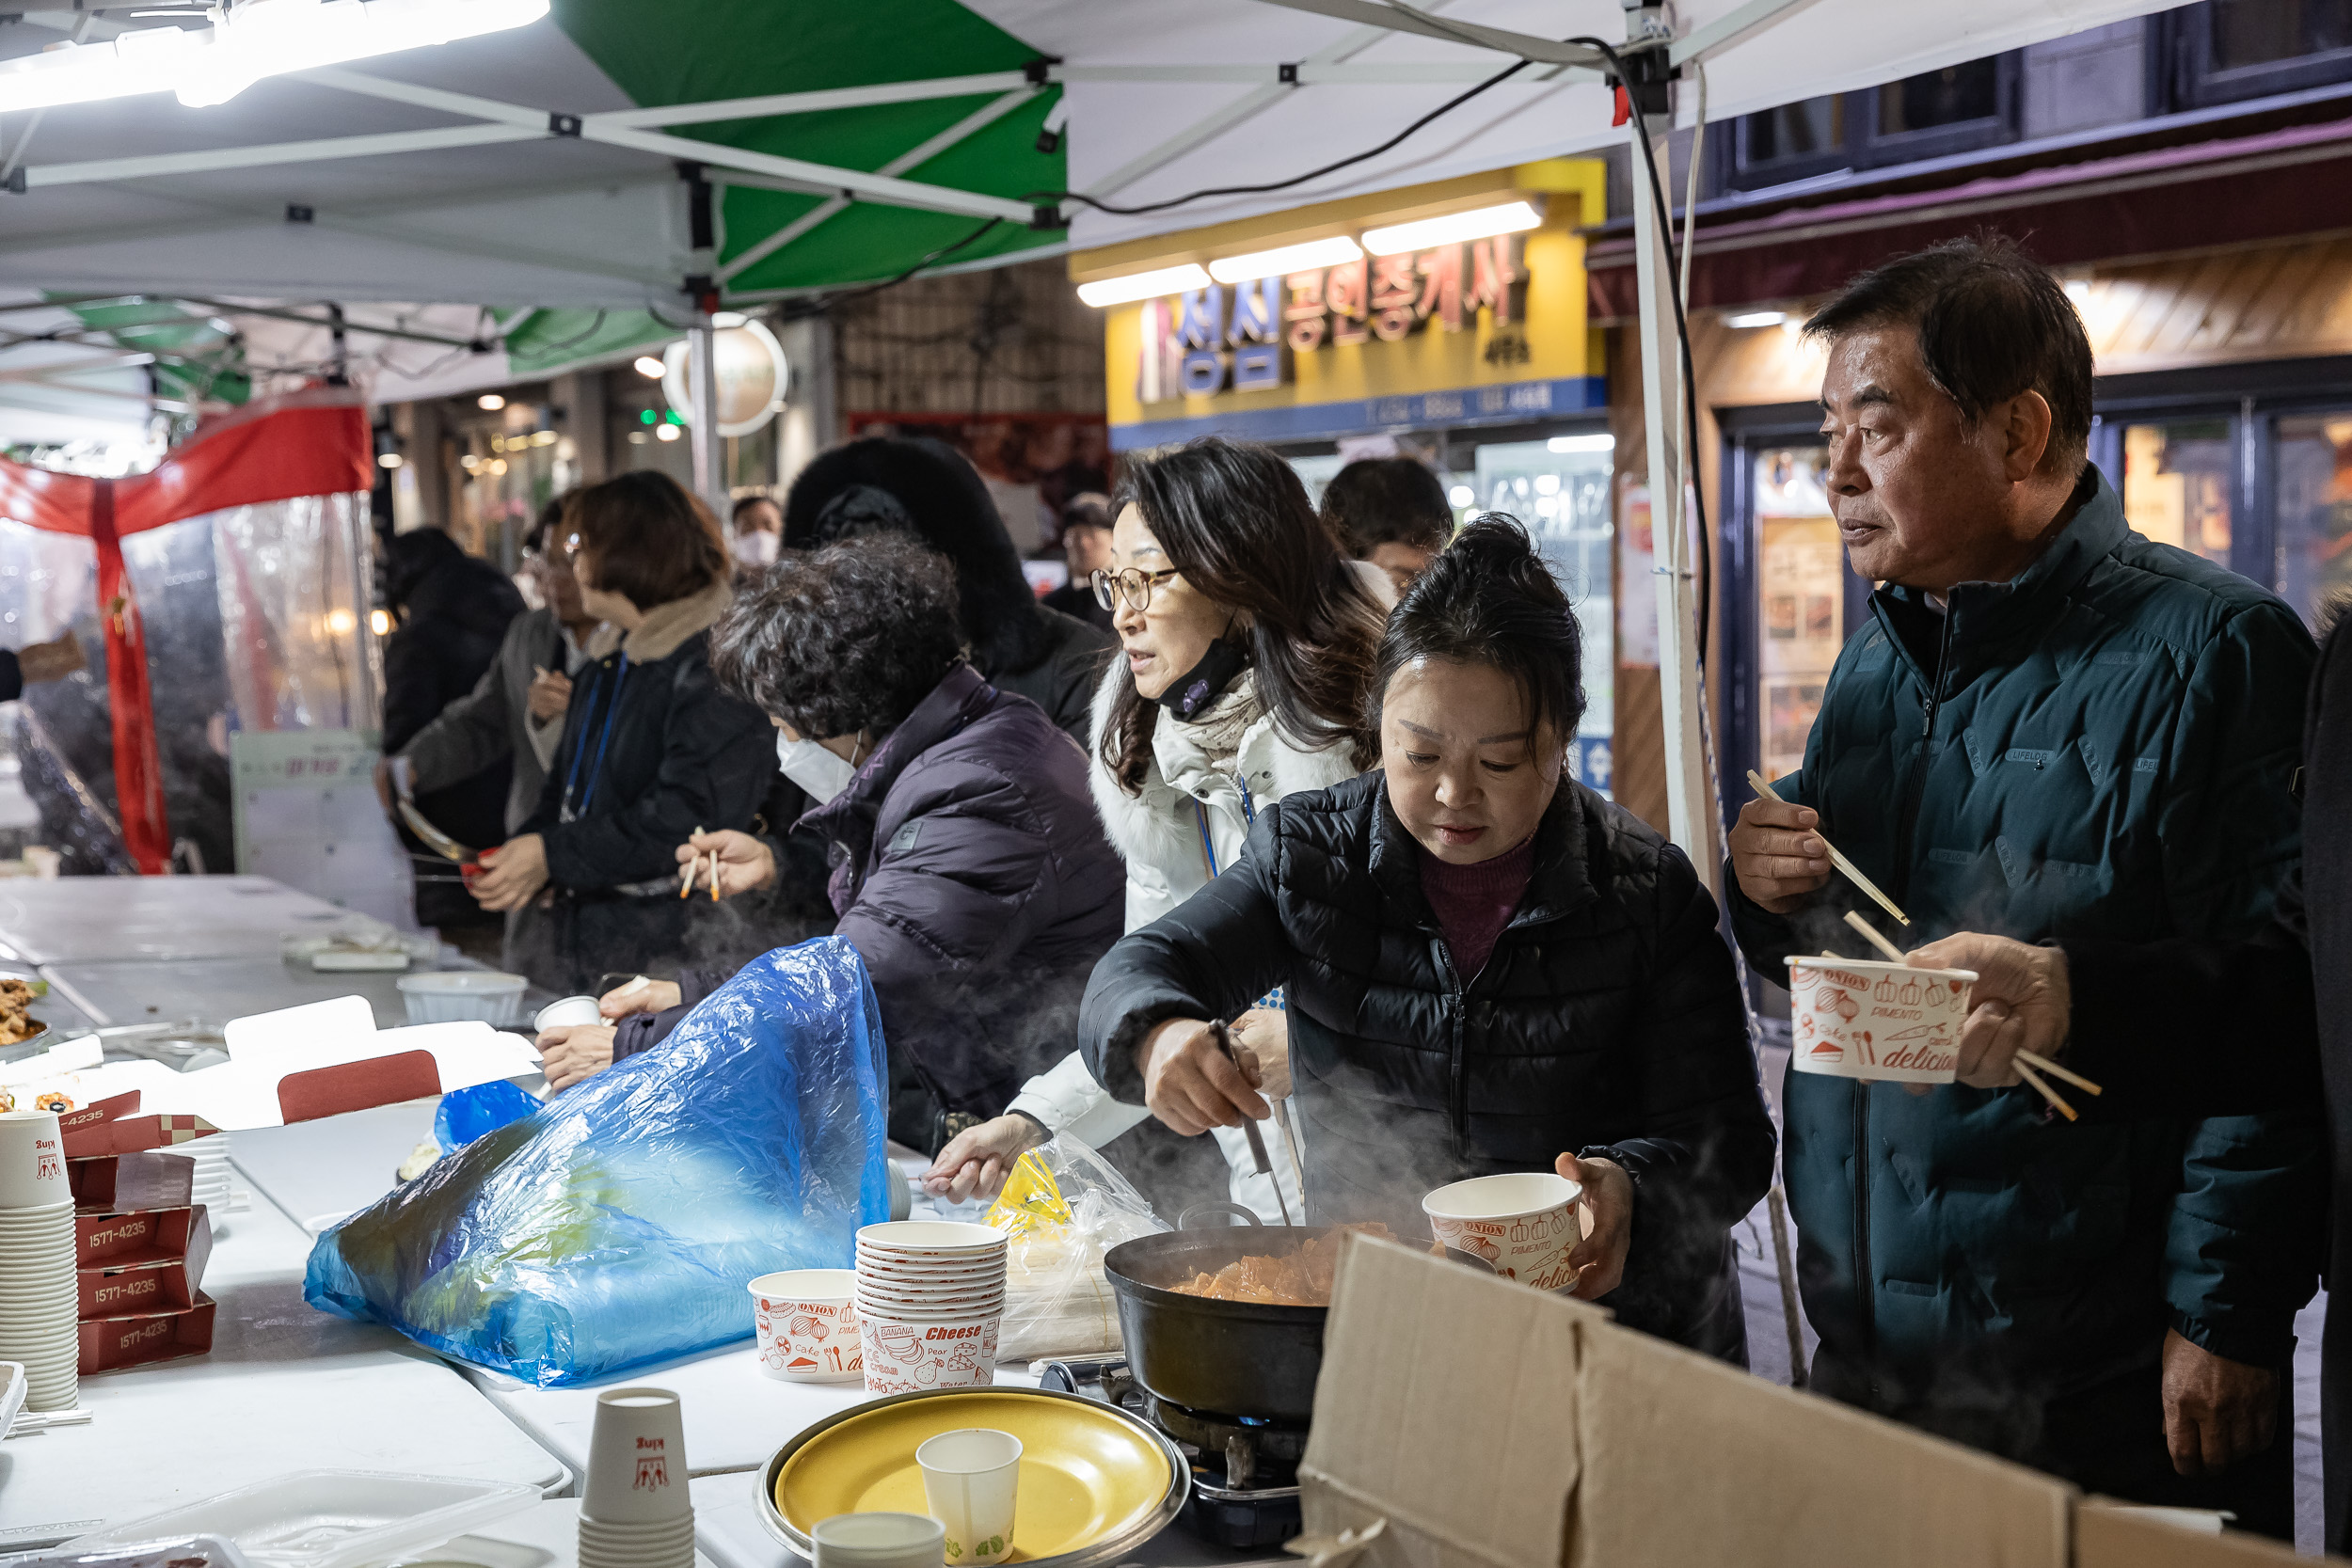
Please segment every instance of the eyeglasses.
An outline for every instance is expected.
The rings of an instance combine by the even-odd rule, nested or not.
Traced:
[[[1181,575],[1181,569],[1172,567],[1148,573],[1136,568],[1127,568],[1116,572],[1099,569],[1091,574],[1090,580],[1095,597],[1104,610],[1116,611],[1119,598],[1138,612],[1149,610],[1155,586]]]

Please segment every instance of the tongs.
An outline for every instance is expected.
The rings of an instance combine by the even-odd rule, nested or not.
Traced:
[[[427,847],[447,859],[462,865],[477,861],[476,851],[462,845],[441,831],[417,808],[408,797],[399,796],[396,804],[403,820]]]
[[[1279,1212],[1286,1227],[1292,1225],[1279,1175],[1274,1172],[1267,1149],[1256,1120],[1245,1117],[1242,1126],[1257,1174],[1268,1175],[1274,1189]],[[1217,1044],[1227,1058],[1239,1068],[1238,1056],[1229,1025],[1222,1022],[1213,1022],[1209,1026]],[[1295,1138],[1291,1145],[1293,1160],[1296,1161],[1296,1148]],[[1281,1116],[1278,1101],[1277,1115]],[[1286,1117],[1283,1129],[1288,1132]]]

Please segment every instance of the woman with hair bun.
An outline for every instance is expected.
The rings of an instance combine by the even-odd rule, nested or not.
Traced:
[[[1244,857],[1168,913],[1125,937],[1096,968],[1080,1019],[1089,1067],[1120,1101],[1143,1103],[1177,1133],[1230,1129],[1270,1113],[1254,1077],[1221,1053],[1210,1026],[1276,985],[1287,991],[1290,1078],[1312,1223],[1375,1221],[1421,1231],[1420,1196],[1443,1183],[1493,1173],[1554,1170],[1583,1184],[1594,1228],[1570,1256],[1578,1296],[1607,1302],[1628,1324],[1744,1363],[1744,1329],[1727,1231],[1767,1191],[1774,1154],[1730,955],[1716,932],[1717,907],[1679,848],[1565,772],[1581,709],[1581,633],[1569,605],[1518,523],[1487,515],[1465,529],[1411,586],[1388,624],[1370,683],[1380,770],[1261,808]]]

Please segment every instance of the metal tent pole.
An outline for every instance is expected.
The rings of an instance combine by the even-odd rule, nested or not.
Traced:
[[[723,438],[719,435],[713,320],[707,312],[698,312],[688,333],[689,356],[689,385],[693,411],[689,427],[695,488],[724,524],[730,505],[729,488],[723,467]]]

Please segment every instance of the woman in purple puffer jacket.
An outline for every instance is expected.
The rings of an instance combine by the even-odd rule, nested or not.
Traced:
[[[962,1126],[999,1115],[1024,1082],[1074,1047],[1077,1003],[1094,963],[1122,931],[1125,872],[1106,843],[1089,793],[1087,756],[1037,705],[992,687],[965,659],[953,566],[909,539],[882,534],[791,554],[743,592],[712,634],[711,665],[721,683],[771,716],[783,768],[817,804],[796,826],[834,846],[831,891],[839,927],[867,965],[893,1057],[906,1060],[929,1095],[925,1107],[894,1107],[893,1134],[931,1151]],[[540,1038],[551,1085],[559,1089],[657,1041],[724,976],[690,972],[606,998],[605,1012],[618,1026],[548,1030]],[[747,832],[699,833],[677,852],[699,895],[715,873],[723,897],[765,886],[775,878],[776,846]]]

